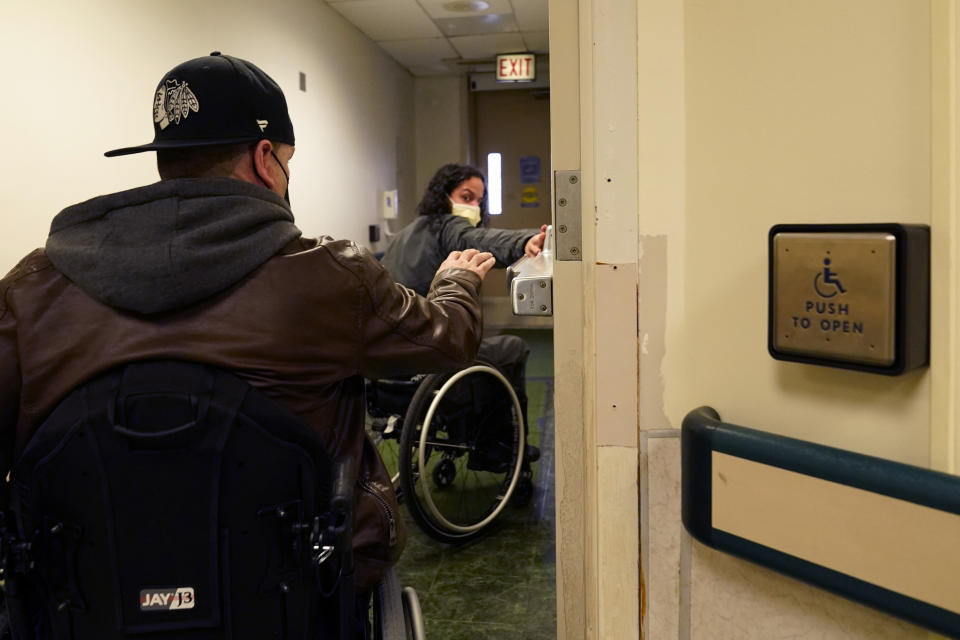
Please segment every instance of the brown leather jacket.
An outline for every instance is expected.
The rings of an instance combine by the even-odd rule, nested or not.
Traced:
[[[204,362],[230,369],[313,425],[333,456],[350,455],[358,461],[358,486],[354,526],[358,589],[368,589],[399,556],[404,540],[395,497],[381,459],[364,432],[363,379],[460,368],[474,359],[481,334],[478,275],[454,268],[438,274],[426,299],[395,283],[370,254],[349,241],[297,239],[286,244],[280,253],[228,288],[189,306],[153,314],[128,313],[98,301],[55,268],[44,250],[33,251],[0,282],[0,473],[5,475],[39,424],[69,390],[96,374],[118,364],[141,359],[170,358]]]

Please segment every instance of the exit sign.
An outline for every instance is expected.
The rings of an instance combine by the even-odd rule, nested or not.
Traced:
[[[519,54],[502,54],[497,56],[496,63],[497,68],[496,73],[496,80],[499,82],[516,82],[531,81],[535,80],[535,55],[531,53],[521,53]]]

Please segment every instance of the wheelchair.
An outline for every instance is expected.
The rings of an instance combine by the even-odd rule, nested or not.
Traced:
[[[368,624],[358,607],[353,584],[352,515],[355,474],[353,461],[329,459],[315,433],[297,417],[233,375],[207,365],[177,361],[128,363],[98,376],[71,392],[42,424],[10,471],[10,509],[0,514],[0,567],[8,627],[3,637],[49,639],[163,639],[218,640],[254,638],[355,640]],[[400,588],[392,571],[373,595],[373,637],[378,640],[422,639],[423,624],[415,592]]]
[[[478,362],[455,373],[419,375],[406,379],[365,381],[369,432],[392,476],[400,497],[416,524],[431,538],[447,544],[466,543],[487,533],[510,503],[521,506],[529,502],[533,493],[532,474],[525,456],[525,415],[515,391],[507,379],[498,369],[484,362]]]

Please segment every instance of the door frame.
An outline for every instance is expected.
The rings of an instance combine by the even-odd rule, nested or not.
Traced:
[[[638,470],[638,378],[639,346],[637,326],[638,235],[637,70],[637,3],[606,0],[549,0],[551,71],[551,144],[553,172],[579,169],[581,190],[581,261],[558,260],[554,267],[554,331],[555,349],[557,604],[559,638],[640,638],[641,591]]]

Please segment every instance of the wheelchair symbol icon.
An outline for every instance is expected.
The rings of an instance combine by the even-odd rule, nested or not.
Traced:
[[[823,298],[831,298],[837,295],[847,293],[841,282],[837,277],[838,273],[832,271],[829,266],[831,262],[829,258],[825,258],[823,262],[825,266],[823,270],[817,273],[814,280],[814,288],[817,294]],[[831,292],[829,284],[833,286],[833,290]]]

